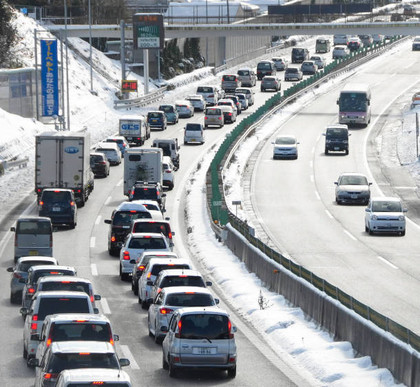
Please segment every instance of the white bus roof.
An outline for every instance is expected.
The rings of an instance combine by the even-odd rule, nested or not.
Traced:
[[[360,83],[350,83],[348,84],[347,84],[343,87],[342,92],[365,92],[370,95],[370,89],[369,85]]]

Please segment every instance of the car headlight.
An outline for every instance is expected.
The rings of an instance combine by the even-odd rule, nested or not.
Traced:
[[[404,215],[400,215],[399,218],[400,221],[404,221],[405,220],[405,216]]]
[[[372,215],[371,218],[373,220],[377,220],[378,219],[376,215]]]

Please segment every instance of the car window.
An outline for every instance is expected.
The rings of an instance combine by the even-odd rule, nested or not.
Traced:
[[[401,203],[397,202],[385,201],[374,201],[372,204],[372,211],[377,212],[402,212],[402,208]]]
[[[199,124],[189,124],[186,126],[186,130],[189,131],[201,131],[201,125]]]
[[[213,89],[210,87],[198,87],[197,90],[197,92],[204,93],[213,93]]]
[[[173,294],[169,294],[166,299],[165,304],[169,306],[187,307],[204,306],[213,306],[214,304],[213,297],[208,294],[201,294],[197,293],[193,294],[179,293],[175,293]]]
[[[154,264],[151,271],[151,275],[156,276],[163,270],[176,269],[189,269],[189,265],[185,264]]]
[[[137,238],[133,237],[129,242],[128,248],[135,249],[145,249],[149,250],[154,249],[165,249],[166,247],[164,240],[160,238]]]
[[[238,70],[238,75],[242,76],[246,76],[250,75],[250,71],[248,70]]]
[[[260,70],[271,69],[271,64],[268,62],[260,62],[259,64],[258,62],[257,69]]]
[[[285,145],[291,145],[296,143],[295,139],[291,137],[278,137],[275,142],[276,144]]]
[[[188,286],[205,287],[205,284],[201,276],[183,276],[178,275],[176,276],[167,276],[159,283],[159,287],[161,288],[173,286]]]
[[[62,281],[55,281],[51,282],[49,281],[42,284],[42,289],[38,289],[44,291],[53,291],[57,290],[70,291],[78,291],[83,292],[89,295],[90,293],[90,288],[89,283],[84,282]]]
[[[51,234],[52,230],[50,221],[39,221],[35,220],[33,221],[27,221],[17,222],[17,224],[16,233],[21,234],[39,234],[46,235]]]
[[[162,233],[166,236],[168,236],[170,232],[170,227],[167,223],[157,222],[137,222],[139,223],[134,223],[133,229],[133,233],[143,232],[154,233]]]
[[[104,324],[93,323],[89,322],[83,323],[77,322],[79,323],[66,323],[54,324],[52,328],[50,333],[52,341],[65,341],[80,340],[103,341],[108,341],[112,338],[110,325],[108,323]]]
[[[343,176],[340,181],[340,184],[345,185],[368,185],[368,183],[366,177],[360,176]]]
[[[151,214],[148,212],[143,211],[131,212],[130,212],[119,211],[114,214],[113,221],[113,225],[116,226],[129,226],[133,220],[147,218],[151,218]]]
[[[17,270],[17,271],[28,272],[29,268],[33,266],[40,265],[54,265],[54,262],[36,261],[32,261],[28,262],[22,262],[18,265]]]
[[[37,282],[39,278],[46,276],[54,276],[69,275],[73,276],[74,272],[70,270],[64,270],[60,269],[60,270],[51,269],[48,269],[44,270],[38,270],[34,272],[31,278],[31,282],[33,283]]]
[[[181,324],[179,324],[179,331],[181,338],[192,339],[200,339],[204,338],[212,340],[213,339],[229,339],[229,335],[228,320],[227,316],[221,315],[203,313],[203,314],[198,313],[196,314],[190,314],[184,315],[181,319]]]
[[[44,320],[47,315],[59,313],[90,313],[88,302],[89,302],[87,298],[69,298],[63,297],[57,298],[50,297],[46,298],[41,298],[38,313],[38,320]]]
[[[64,191],[43,191],[41,200],[45,202],[67,202],[71,201],[71,196],[70,192]]]

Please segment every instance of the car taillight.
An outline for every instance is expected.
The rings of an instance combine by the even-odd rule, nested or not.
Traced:
[[[43,200],[42,202],[41,200],[39,203],[40,206],[43,206],[44,204]]]
[[[165,170],[165,173],[170,173],[172,171],[170,170]]]
[[[71,201],[70,203],[70,207],[71,205],[72,207],[75,206],[75,202]]]
[[[228,327],[229,337],[230,339],[234,338],[234,334],[231,332],[232,324],[230,320],[228,320]]]
[[[130,255],[128,251],[124,251],[123,255],[123,259],[126,260],[130,260]]]
[[[22,276],[22,275],[16,272],[14,272],[13,277],[18,279],[23,277]]]
[[[228,113],[228,116],[232,116],[232,113]]]
[[[142,272],[143,270],[144,272],[145,267],[146,266],[142,265],[138,267],[138,270]]]
[[[209,117],[205,116],[205,120],[209,119],[207,118]]]
[[[111,242],[115,242],[116,240],[116,239],[115,235],[112,235],[111,238]]]
[[[130,194],[133,195],[134,195],[135,191],[133,189]]]
[[[151,272],[148,272],[147,277],[147,279],[150,279],[151,277]]]
[[[163,307],[159,309],[159,312],[164,315],[168,314],[173,313],[173,309],[168,308],[164,307]]]
[[[105,383],[102,381],[94,381],[90,384],[95,385],[102,385]]]
[[[31,327],[32,333],[36,333],[37,329],[38,314],[37,316],[36,314],[32,316]]]
[[[99,164],[104,165],[106,165],[106,162],[105,161],[101,161],[100,163],[99,161]]]
[[[52,342],[51,338],[48,338],[46,344],[47,348],[48,347],[50,346]]]
[[[223,118],[219,117],[217,118],[220,120]]]
[[[35,289],[33,287],[29,287],[27,290],[28,293],[31,294],[35,293]]]
[[[56,373],[45,373],[44,376],[44,380],[52,380],[57,378],[58,376],[58,374]]]
[[[172,232],[169,232],[168,234],[168,238],[171,239],[172,239]]]
[[[178,325],[178,331],[179,332],[175,333],[175,337],[178,338],[182,337],[181,336],[182,322],[183,321],[179,320]]]

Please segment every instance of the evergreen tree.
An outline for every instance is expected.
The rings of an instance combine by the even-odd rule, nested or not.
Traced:
[[[9,66],[10,56],[9,58],[11,48],[16,40],[16,29],[12,26],[11,22],[14,16],[11,8],[8,3],[4,0],[0,0],[0,66],[5,67]]]

